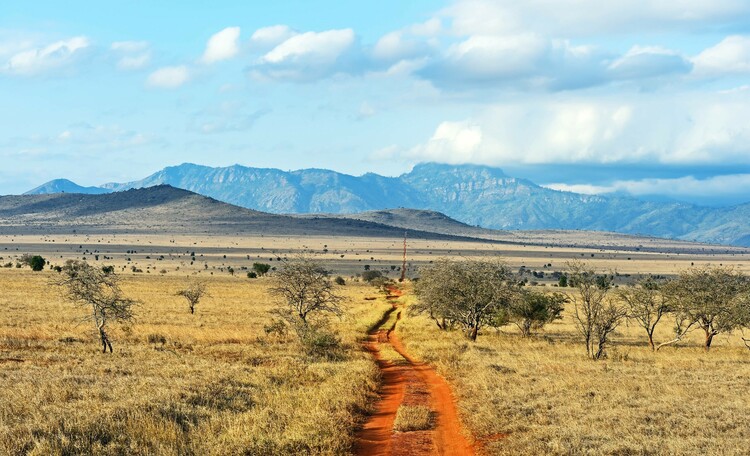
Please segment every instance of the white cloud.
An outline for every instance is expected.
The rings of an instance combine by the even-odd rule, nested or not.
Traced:
[[[150,43],[143,41],[120,41],[111,43],[110,50],[118,56],[117,67],[122,70],[135,70],[143,68],[150,62],[151,58]]]
[[[91,46],[89,39],[83,36],[79,36],[64,40],[57,41],[43,47],[32,48],[17,52],[11,56],[4,65],[0,67],[0,71],[8,74],[23,75],[33,75],[42,73],[50,70],[59,68],[70,64],[88,48]]]
[[[482,130],[478,125],[474,125],[467,121],[452,122],[448,121],[440,123],[432,137],[424,144],[416,147],[407,152],[407,157],[411,159],[433,161],[445,163],[462,163],[480,159],[477,153],[482,142]]]
[[[352,45],[354,41],[354,33],[352,29],[344,29],[340,30],[332,30],[321,32],[308,32],[292,36],[277,46],[261,58],[262,63],[280,64],[308,59],[313,59],[320,63],[331,63]]]
[[[634,46],[624,55],[609,65],[608,69],[611,75],[617,79],[634,79],[655,77],[678,73],[688,73],[692,68],[692,64],[686,59],[678,53],[672,50],[657,46]]]
[[[276,25],[257,29],[253,34],[250,41],[255,48],[265,49],[267,50],[272,48],[292,37],[297,34],[296,32],[286,25]]]
[[[552,189],[587,194],[625,193],[636,197],[640,196],[657,195],[679,199],[693,200],[706,198],[708,194],[715,199],[726,197],[736,198],[737,196],[750,194],[750,174],[735,174],[733,175],[719,175],[701,179],[690,176],[675,178],[651,178],[647,179],[615,181],[606,185],[597,185],[556,183],[546,184],[544,186]]]
[[[696,56],[693,60],[695,67],[694,73],[699,76],[718,76],[728,74],[750,74],[750,37],[737,35],[726,37],[726,38],[716,45],[705,50]]]
[[[176,88],[182,85],[188,81],[190,77],[190,73],[188,67],[184,65],[178,66],[171,66],[159,68],[148,76],[147,83],[150,87],[167,88]]]
[[[579,0],[573,2],[564,2],[557,0],[459,0],[440,13],[449,19],[452,31],[459,35],[486,34],[514,34],[523,31],[532,31],[559,36],[571,37],[594,36],[603,34],[654,31],[662,33],[667,30],[688,31],[713,31],[719,26],[744,26],[750,18],[750,3],[740,0]]]
[[[239,47],[238,43],[240,35],[240,27],[228,27],[211,36],[207,43],[206,48],[201,59],[203,63],[209,64],[229,59],[237,55],[239,51]]]
[[[433,136],[403,155],[407,158],[429,161],[468,162],[502,166],[508,164],[601,163],[687,165],[722,163],[750,164],[750,127],[746,121],[750,116],[750,91],[743,92],[680,95],[647,93],[631,94],[625,99],[619,95],[584,94],[523,96],[477,110],[475,115],[463,122],[442,122]]]
[[[349,63],[342,58],[351,50],[355,41],[354,31],[350,29],[342,29],[319,32],[307,32],[294,35],[280,43],[260,58],[251,71],[252,76],[262,79],[268,79],[302,81],[318,79],[341,72],[354,71],[354,67],[344,67]]]

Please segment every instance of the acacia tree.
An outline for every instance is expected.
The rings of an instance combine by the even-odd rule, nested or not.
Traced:
[[[272,294],[282,299],[284,308],[283,316],[297,319],[304,327],[308,326],[310,316],[316,314],[326,314],[342,315],[341,305],[344,299],[337,291],[336,287],[330,278],[327,270],[310,258],[301,256],[291,260],[287,261],[283,268],[273,276],[274,286],[269,290]]]
[[[195,307],[206,294],[207,292],[205,283],[197,280],[190,280],[184,289],[178,291],[176,294],[183,297],[187,300],[191,314],[194,314]]]
[[[656,327],[666,313],[670,312],[670,307],[665,296],[662,292],[660,283],[649,277],[638,281],[631,287],[620,290],[618,294],[624,303],[627,309],[627,317],[636,321],[637,324],[646,331],[650,348],[655,351],[655,346],[653,338]]]
[[[531,335],[533,329],[540,329],[546,324],[562,318],[562,313],[564,309],[564,304],[568,302],[569,298],[562,293],[556,293],[548,294],[532,291],[526,291],[524,290],[517,299],[513,300],[509,307],[507,319],[515,324],[520,330],[523,337],[527,337]]]
[[[750,282],[744,274],[731,267],[713,266],[706,266],[694,267],[682,272],[678,278],[665,285],[664,290],[676,314],[676,336],[673,340],[660,344],[659,348],[679,342],[692,328],[700,328],[704,333],[704,347],[708,352],[715,336],[721,333],[726,333],[750,324],[750,313],[746,310],[750,286]]]
[[[111,341],[108,335],[108,324],[116,322],[127,322],[132,320],[134,315],[132,308],[138,302],[124,296],[119,286],[119,279],[114,273],[107,273],[98,268],[94,268],[85,262],[77,260],[68,260],[62,269],[60,278],[53,279],[53,284],[62,287],[64,297],[74,303],[88,307],[91,313],[86,319],[92,320],[97,328],[104,353],[109,349],[110,353],[113,351]]]
[[[574,306],[574,317],[576,325],[585,340],[587,356],[595,360],[600,359],[606,355],[606,349],[610,343],[610,336],[621,323],[628,312],[614,300],[609,298],[609,291],[612,286],[612,276],[607,274],[599,275],[584,262],[569,262],[568,281],[569,286],[576,288],[576,292],[572,295]]]
[[[474,260],[456,261],[441,259],[431,265],[420,268],[420,278],[415,287],[419,302],[412,307],[412,312],[428,314],[441,329],[447,329],[456,324],[461,326],[469,339],[475,341],[482,327],[495,324],[497,315],[506,310],[519,291],[519,285],[508,267],[499,262]]]

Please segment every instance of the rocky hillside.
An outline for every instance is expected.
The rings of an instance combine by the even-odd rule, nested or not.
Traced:
[[[321,213],[348,214],[394,208],[408,208],[438,211],[469,225],[493,229],[518,230],[596,230],[725,244],[750,246],[750,204],[724,208],[709,208],[680,203],[645,201],[632,198],[595,196],[557,191],[539,186],[530,181],[507,176],[499,168],[471,165],[445,165],[429,163],[418,165],[410,172],[394,178],[371,174],[356,177],[327,170],[311,169],[287,172],[276,169],[252,168],[236,165],[221,169],[189,164],[166,168],[140,181],[102,186],[102,190],[115,191],[165,184],[191,191],[246,208],[275,213]]]

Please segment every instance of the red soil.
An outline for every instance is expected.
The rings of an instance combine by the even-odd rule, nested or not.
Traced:
[[[454,455],[458,456],[473,455],[475,451],[462,432],[456,409],[453,395],[446,381],[427,365],[416,360],[407,353],[404,347],[393,332],[394,328],[373,330],[369,335],[363,347],[375,357],[382,374],[377,410],[368,420],[357,436],[357,443],[355,451],[356,455]],[[434,430],[397,433],[393,431],[393,425],[398,408],[401,404],[412,405],[428,405],[437,416]],[[389,343],[408,363],[401,365],[396,365],[382,359],[378,347],[379,343]],[[389,290],[389,300],[394,301],[403,293],[397,288],[392,286]],[[394,302],[394,312],[398,308]]]

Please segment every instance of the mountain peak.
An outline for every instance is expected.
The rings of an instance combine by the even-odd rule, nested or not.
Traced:
[[[33,189],[23,194],[30,195],[43,194],[66,193],[93,194],[100,194],[107,193],[109,190],[97,187],[87,187],[81,186],[70,180],[62,178],[52,180]]]

